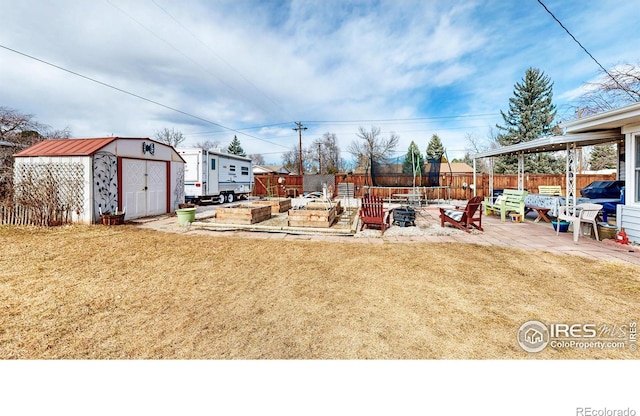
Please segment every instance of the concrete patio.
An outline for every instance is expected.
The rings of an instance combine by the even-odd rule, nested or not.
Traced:
[[[557,254],[575,255],[598,260],[611,261],[620,261],[640,266],[640,246],[622,245],[612,240],[597,241],[584,235],[574,244],[572,232],[556,234],[550,223],[534,223],[535,214],[521,223],[508,221],[502,222],[498,216],[483,216],[482,220],[484,232],[475,231],[468,233],[447,226],[446,235],[437,235],[439,232],[414,235],[396,235],[388,231],[383,235],[376,230],[364,237],[359,237],[308,233],[300,234],[277,232],[257,232],[238,230],[212,231],[200,227],[197,221],[190,227],[179,226],[175,216],[164,216],[139,222],[139,226],[163,231],[205,235],[216,237],[232,237],[304,241],[322,241],[352,244],[385,244],[430,242],[435,243],[464,243],[517,248],[525,250],[539,250]],[[439,207],[444,205],[430,205],[426,207],[418,208],[420,220],[428,222],[433,229],[440,226]]]

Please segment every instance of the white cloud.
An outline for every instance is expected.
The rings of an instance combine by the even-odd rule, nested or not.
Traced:
[[[494,0],[445,2],[441,1],[322,2],[194,1],[176,3],[164,0],[137,2],[114,0],[100,2],[9,0],[0,2],[0,44],[9,47],[204,119],[234,129],[287,122],[291,125],[250,131],[251,135],[286,146],[297,144],[293,121],[307,121],[310,129],[304,133],[311,140],[330,130],[337,132],[343,150],[354,139],[358,126],[380,125],[385,132],[393,129],[401,135],[399,150],[405,151],[412,139],[424,147],[433,133],[438,133],[448,147],[463,149],[469,132],[485,137],[490,127],[501,120],[479,116],[468,119],[436,119],[440,116],[494,114],[506,109],[514,87],[529,66],[539,67],[554,80],[556,99],[561,106],[574,99],[583,83],[597,74],[597,68],[541,7],[534,3],[525,5]],[[216,126],[118,92],[0,48],[0,104],[36,115],[37,120],[59,129],[69,126],[76,137],[111,135],[149,136],[162,127],[175,127],[185,132],[219,131]],[[573,0],[549,5],[608,66],[631,59],[640,28],[619,24],[621,17],[632,15],[637,6],[619,2],[584,3]],[[248,153],[276,153],[287,149],[238,133]],[[236,132],[224,131],[209,136],[228,143]],[[348,122],[313,124],[313,120],[342,120]],[[430,118],[419,123],[399,119]],[[368,121],[395,119],[395,123]],[[196,141],[208,137],[194,134]]]

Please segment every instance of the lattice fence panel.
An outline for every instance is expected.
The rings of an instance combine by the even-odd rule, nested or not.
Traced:
[[[16,166],[16,178],[14,199],[17,205],[27,208],[31,211],[34,221],[46,222],[50,225],[69,223],[73,221],[73,214],[79,215],[83,210],[85,197],[84,192],[84,181],[85,175],[83,163],[52,163],[40,163],[20,164]]]

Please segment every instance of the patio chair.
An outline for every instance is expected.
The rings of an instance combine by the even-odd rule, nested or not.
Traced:
[[[597,241],[600,241],[598,235],[597,222],[596,218],[603,206],[599,204],[584,203],[576,205],[573,215],[569,212],[568,206],[561,207],[557,218],[558,220],[558,224],[556,228],[556,233],[558,236],[560,228],[559,223],[561,221],[568,221],[573,227],[573,238],[574,242],[578,242],[579,237],[582,232],[582,224],[585,223],[591,224]]]
[[[362,230],[366,225],[368,229],[371,225],[376,228],[380,228],[384,235],[385,230],[390,227],[390,210],[384,210],[382,197],[365,195],[362,199],[359,214],[361,222],[360,230]]]
[[[483,232],[482,223],[482,211],[481,207],[483,201],[482,197],[474,197],[469,200],[464,208],[460,207],[455,207],[455,209],[448,209],[440,208],[441,227],[444,227],[446,222],[458,228],[467,232],[470,232],[471,228],[475,228]]]

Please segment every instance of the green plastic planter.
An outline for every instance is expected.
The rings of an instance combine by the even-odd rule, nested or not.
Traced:
[[[181,209],[177,209],[176,212],[178,219],[178,223],[181,225],[186,225],[187,223],[191,223],[195,221],[195,218],[196,208],[185,208]]]

